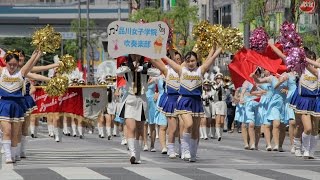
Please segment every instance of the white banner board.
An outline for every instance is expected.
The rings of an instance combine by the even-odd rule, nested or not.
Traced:
[[[110,23],[108,27],[108,52],[111,57],[115,58],[126,55],[131,54],[138,54],[149,58],[156,59],[160,58],[165,57],[166,53],[166,46],[169,33],[169,29],[166,23],[161,21],[149,23],[136,23],[121,21],[115,21]]]

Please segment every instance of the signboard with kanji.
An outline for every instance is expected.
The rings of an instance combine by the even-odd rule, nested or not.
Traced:
[[[111,57],[115,58],[126,55],[131,54],[138,54],[149,58],[156,59],[163,58],[166,54],[166,46],[169,33],[169,29],[166,23],[161,21],[149,23],[136,23],[121,21],[116,21],[109,24],[108,29],[108,52]]]

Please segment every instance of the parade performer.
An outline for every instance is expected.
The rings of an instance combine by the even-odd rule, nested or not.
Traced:
[[[35,50],[30,59],[20,70],[19,67],[19,53],[13,52],[8,51],[5,57],[6,67],[0,69],[1,72],[0,83],[1,86],[0,91],[1,100],[0,98],[0,105],[2,110],[0,115],[0,119],[3,132],[3,147],[4,147],[6,163],[10,163],[15,162],[19,132],[21,129],[20,122],[24,121],[24,115],[26,112],[24,100],[23,95],[23,87],[24,79],[30,71],[34,65],[40,58],[42,54],[39,50]]]
[[[148,68],[148,65],[145,65],[144,61],[144,57],[140,56],[141,55],[130,54],[127,59],[127,64],[117,69],[117,76],[124,76],[126,80],[126,88],[128,92],[125,96],[120,108],[120,117],[125,118],[125,121],[127,128],[128,145],[130,153],[130,162],[133,164],[137,164],[141,163],[140,156],[140,151],[141,146],[139,140],[141,135],[143,137],[143,126],[148,117],[147,106],[147,101],[145,93],[147,89],[148,76],[159,76],[160,74],[159,70],[154,68]]]
[[[180,115],[184,124],[183,134],[182,151],[182,157],[186,160],[190,160],[191,162],[195,162],[196,158],[199,136],[200,118],[204,116],[204,112],[201,99],[202,91],[202,80],[203,76],[214,62],[216,58],[220,53],[222,49],[218,47],[215,53],[213,49],[211,50],[207,59],[202,65],[198,67],[197,64],[198,63],[197,54],[193,52],[188,52],[185,57],[185,66],[179,65],[169,58],[168,57],[164,58],[167,63],[179,74],[180,78],[180,86],[179,90],[180,96],[177,103],[175,112]]]

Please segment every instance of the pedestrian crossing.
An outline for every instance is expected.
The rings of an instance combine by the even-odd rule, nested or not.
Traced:
[[[118,168],[112,167],[108,168],[98,167],[53,167],[37,169],[6,169],[0,170],[0,180],[44,180],[42,179],[50,180],[52,179],[57,180],[127,180],[170,180],[223,180],[227,179],[240,180],[268,180],[279,179],[288,180],[286,179],[295,180],[303,180],[307,179],[312,180],[320,179],[320,172],[310,170],[294,169],[274,169],[268,170],[258,169],[258,172],[254,169],[240,169],[218,168],[169,168],[147,167],[137,167],[139,166],[117,167]]]

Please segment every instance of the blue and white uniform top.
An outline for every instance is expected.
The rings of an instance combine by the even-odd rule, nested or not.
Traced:
[[[2,71],[0,78],[0,97],[14,97],[12,98],[19,97],[23,97],[22,88],[23,88],[24,80],[25,80],[20,71],[15,72],[13,75],[10,75],[9,70],[8,72],[7,68],[3,68]]]
[[[167,74],[166,81],[166,85],[165,90],[167,94],[179,94],[180,83],[180,79],[179,74],[174,71],[170,66],[167,66],[168,71]]]
[[[183,66],[182,71],[180,78],[180,83],[179,94],[183,96],[201,96],[202,94],[202,79],[201,68],[198,68],[192,71],[188,70],[185,66],[184,68]]]
[[[315,97],[319,95],[318,81],[318,77],[315,76],[310,72],[306,69],[304,74],[301,75],[299,82],[298,91],[299,91],[299,95],[307,97]]]

